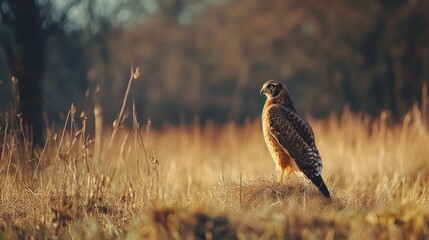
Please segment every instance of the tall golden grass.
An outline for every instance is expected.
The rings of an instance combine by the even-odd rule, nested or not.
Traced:
[[[19,123],[13,122],[1,127],[0,176],[0,239],[262,239],[290,238],[295,239],[424,239],[429,237],[429,136],[426,113],[415,106],[404,118],[401,124],[392,124],[386,112],[376,119],[346,111],[339,117],[333,116],[326,120],[310,120],[324,163],[323,175],[333,197],[333,202],[326,201],[314,186],[300,175],[293,175],[283,184],[277,184],[278,174],[263,141],[260,119],[248,119],[243,126],[232,123],[218,125],[209,121],[201,123],[197,120],[192,124],[166,127],[162,130],[152,130],[149,123],[139,123],[133,110],[132,115],[133,127],[123,126],[123,110],[111,131],[97,126],[93,137],[86,128],[88,121],[103,122],[99,119],[88,119],[84,114],[79,117],[76,107],[72,105],[63,129],[57,132],[50,128],[45,148],[32,151],[25,129]]]

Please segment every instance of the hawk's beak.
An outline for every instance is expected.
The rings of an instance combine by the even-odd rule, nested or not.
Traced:
[[[266,88],[262,88],[260,92],[260,94],[261,96],[267,92],[267,89]]]

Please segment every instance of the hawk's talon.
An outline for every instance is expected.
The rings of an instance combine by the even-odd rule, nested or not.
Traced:
[[[283,182],[284,172],[285,169],[283,169],[282,168],[281,173],[279,181],[279,185],[280,184]]]

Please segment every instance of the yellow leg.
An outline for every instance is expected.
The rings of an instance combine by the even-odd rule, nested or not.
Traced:
[[[282,169],[281,172],[279,183],[282,183],[284,175],[284,173],[285,169]]]
[[[290,175],[294,170],[293,167],[288,167],[286,168],[287,172],[287,179],[289,179]]]
[[[290,175],[294,170],[293,167],[287,166],[287,167],[281,170],[281,174],[280,176],[279,183],[282,183],[283,181],[285,169],[287,172],[287,179],[289,179]]]

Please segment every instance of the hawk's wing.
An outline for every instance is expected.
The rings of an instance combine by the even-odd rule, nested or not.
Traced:
[[[320,155],[316,147],[313,132],[309,124],[297,113],[288,109],[282,105],[271,106],[268,110],[269,128],[270,133],[278,142],[290,155],[295,161],[295,162],[300,169],[309,179],[313,179],[321,174],[322,167],[322,163]]]

